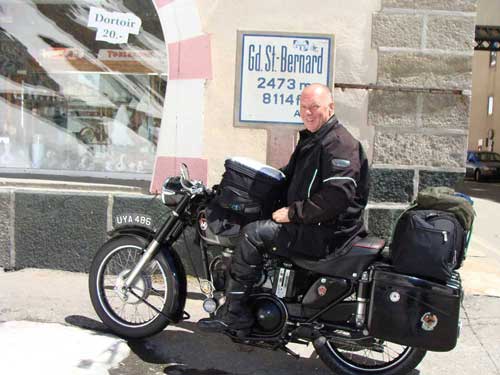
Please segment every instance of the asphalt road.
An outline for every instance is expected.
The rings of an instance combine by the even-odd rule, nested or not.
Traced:
[[[466,180],[460,183],[455,186],[455,190],[466,194],[472,197],[490,200],[495,202],[500,203],[500,181],[494,181],[476,182],[472,180]]]
[[[279,351],[273,351],[235,344],[223,335],[211,335],[198,331],[196,321],[205,315],[201,308],[201,301],[193,286],[195,281],[191,279],[190,298],[185,309],[192,315],[190,319],[178,325],[169,327],[163,332],[144,340],[125,341],[116,337],[99,321],[89,301],[87,287],[87,275],[60,271],[28,269],[20,271],[0,273],[0,374],[33,375],[219,375],[325,375],[332,374],[316,356],[311,347],[299,346],[292,347],[301,355],[300,361]],[[461,337],[454,351],[443,353],[428,353],[423,362],[410,375],[459,375],[464,374],[500,375],[500,315],[500,293],[498,286],[495,291],[467,288],[461,314],[463,324]],[[485,273],[482,266],[476,272],[473,267],[463,274],[472,280]],[[483,259],[480,255],[474,254],[476,261]]]

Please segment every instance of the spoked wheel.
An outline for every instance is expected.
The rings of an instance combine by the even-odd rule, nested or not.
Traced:
[[[427,351],[374,339],[371,345],[363,347],[355,344],[348,344],[336,345],[334,342],[320,339],[315,345],[317,353],[322,361],[337,374],[347,375],[364,374],[394,375],[399,374],[406,374],[416,367],[421,362]]]
[[[89,287],[91,299],[96,312],[105,324],[117,334],[124,337],[135,338],[147,337],[164,329],[169,323],[168,319],[171,296],[170,286],[174,285],[171,273],[164,257],[160,254],[145,266],[138,276],[134,284],[128,289],[125,285],[125,281],[130,273],[142,256],[146,243],[137,237],[127,236],[108,241],[97,253],[91,266],[89,277]]]

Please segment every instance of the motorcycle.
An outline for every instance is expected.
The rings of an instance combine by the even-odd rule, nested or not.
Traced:
[[[261,280],[255,284],[249,301],[256,322],[248,335],[228,330],[225,334],[236,343],[283,351],[298,358],[286,344],[293,343],[308,345],[312,343],[319,357],[335,374],[404,374],[415,368],[422,360],[428,350],[449,351],[457,344],[460,302],[463,294],[459,276],[456,271],[445,285],[395,272],[383,251],[386,241],[373,236],[352,240],[341,253],[318,260],[295,257],[288,259],[266,255]],[[186,273],[181,259],[172,246],[188,226],[195,226],[204,273],[199,286],[205,297],[203,309],[212,316],[225,301],[225,283],[236,242],[232,237],[219,236],[211,231],[207,221],[206,208],[217,196],[217,185],[212,190],[199,181],[190,180],[188,166],[182,165],[180,176],[167,179],[162,195],[163,202],[172,209],[169,216],[156,231],[151,229],[151,217],[139,214],[121,215],[122,224],[111,233],[111,237],[97,252],[91,265],[89,276],[89,290],[92,303],[100,319],[117,335],[131,339],[144,338],[161,332],[166,326],[190,318],[184,310],[187,293]]]

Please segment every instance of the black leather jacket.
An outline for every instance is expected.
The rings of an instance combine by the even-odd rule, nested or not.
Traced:
[[[287,185],[286,194],[286,201],[289,208],[289,217],[292,223],[314,224],[320,223],[342,234],[348,235],[359,229],[363,222],[363,211],[368,201],[369,185],[368,162],[361,144],[340,124],[334,114],[317,132],[312,133],[307,130],[301,131],[299,142],[291,157],[289,164],[282,169],[286,176]]]

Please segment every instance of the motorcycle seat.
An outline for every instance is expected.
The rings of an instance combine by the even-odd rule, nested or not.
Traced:
[[[364,248],[371,249],[378,252],[382,251],[385,246],[386,241],[380,238],[372,236],[367,236],[369,237],[362,238],[354,243],[353,248],[357,247],[358,248]]]
[[[341,255],[336,252],[322,259],[316,260],[297,257],[292,257],[292,261],[299,267],[311,271],[328,276],[339,277],[349,279],[356,279],[360,277],[363,271],[365,271],[369,265],[381,257],[381,253],[385,245],[385,240],[372,236],[356,240],[349,248],[343,250]]]

